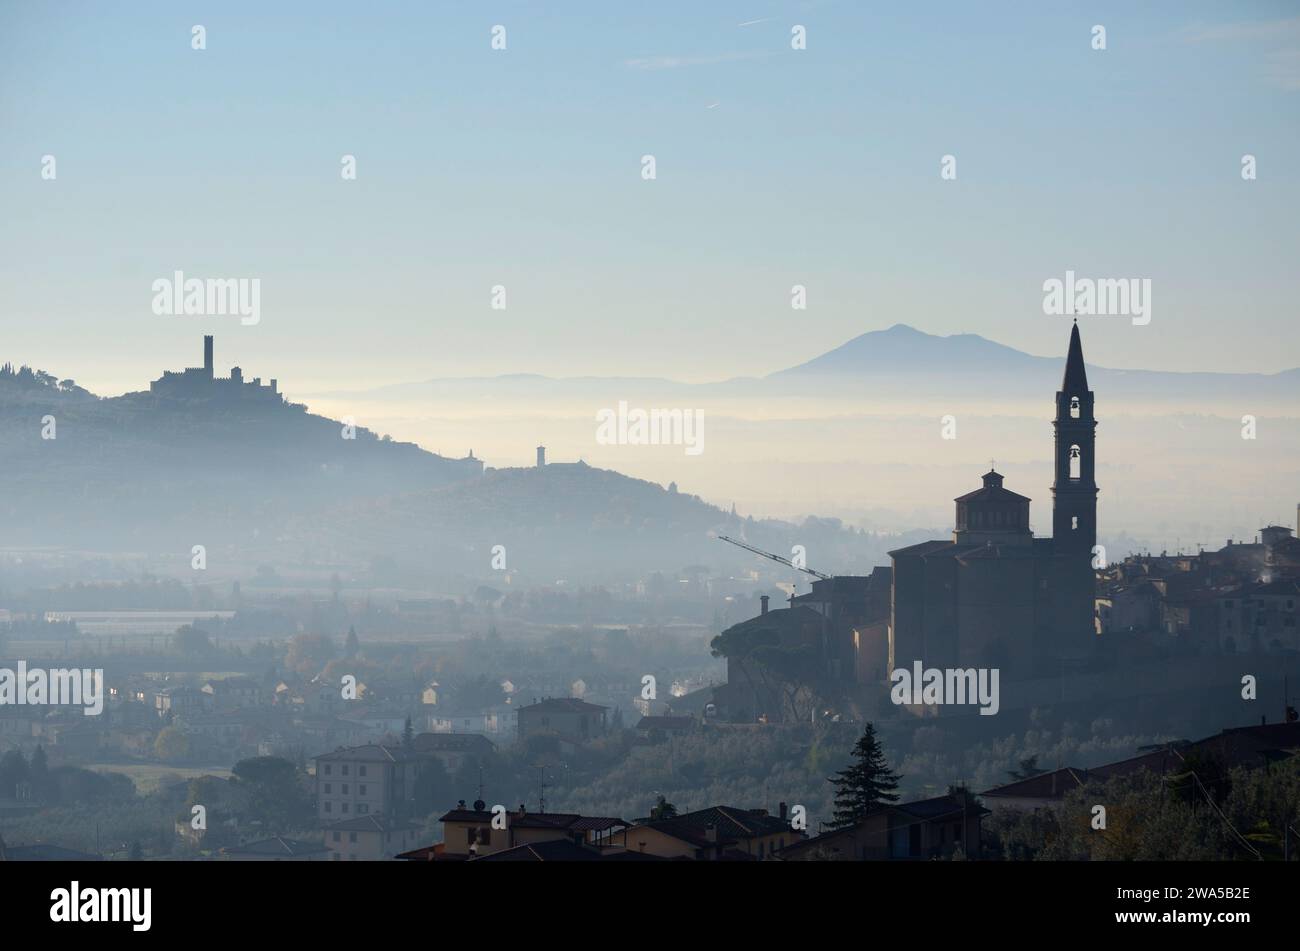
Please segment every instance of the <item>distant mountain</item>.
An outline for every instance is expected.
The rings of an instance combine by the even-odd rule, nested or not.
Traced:
[[[1040,401],[1059,384],[1064,365],[1064,339],[1060,357],[1034,356],[974,334],[933,335],[900,323],[885,330],[864,333],[813,359],[760,378],[740,377],[709,383],[689,384],[661,378],[597,377],[554,378],[522,373],[499,377],[443,378],[414,383],[395,384],[359,393],[314,394],[327,397],[358,396],[378,400],[482,400],[494,398],[554,404],[613,405],[618,399],[705,400],[780,398],[789,396],[914,401],[918,399],[961,397],[967,404],[987,399]],[[1191,412],[1221,403],[1224,398],[1300,399],[1300,368],[1271,374],[1116,370],[1088,364],[1089,384],[1108,400],[1137,400],[1177,405]],[[996,387],[971,385],[996,380]]]
[[[830,351],[802,364],[768,375],[768,381],[813,374],[857,375],[885,373],[890,375],[1046,372],[1063,367],[1063,359],[1036,357],[973,334],[942,336],[931,335],[900,323],[886,330],[864,333]]]
[[[960,392],[975,400],[983,394],[969,390],[971,379],[997,380],[996,390],[989,391],[1003,397],[1040,396],[1055,390],[1064,367],[1064,352],[1058,357],[1033,356],[973,334],[940,336],[924,333],[901,323],[886,330],[865,333],[814,359],[765,377],[765,381],[807,392],[823,387],[851,387],[869,391],[892,388],[905,380],[919,381],[921,395]],[[1183,403],[1221,400],[1224,396],[1275,398],[1300,397],[1300,368],[1269,374],[1118,370],[1087,364],[1089,386],[1110,401],[1125,399]]]

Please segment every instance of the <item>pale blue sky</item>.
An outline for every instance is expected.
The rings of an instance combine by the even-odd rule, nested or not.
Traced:
[[[0,3],[0,358],[32,363],[106,393],[141,386],[161,368],[197,363],[202,332],[218,334],[217,365],[280,378],[286,391],[501,372],[664,376],[695,381],[765,373],[801,362],[862,332],[905,322],[934,333],[974,332],[1041,355],[1063,351],[1066,323],[1043,315],[1041,283],[1072,268],[1081,275],[1153,279],[1151,325],[1099,319],[1088,328],[1088,359],[1109,366],[1274,371],[1299,365],[1300,9],[1293,3],[690,3]],[[261,278],[262,322],[153,315],[150,283],[180,267],[190,276]],[[791,284],[808,285],[809,310],[789,309]],[[1259,181],[1241,181],[1240,157],[1258,156]],[[507,285],[509,310],[489,309],[491,285]],[[957,155],[958,181],[939,180],[943,154]],[[339,159],[357,155],[358,181],[340,180]],[[790,50],[791,25],[807,26],[808,50]],[[659,180],[641,180],[639,158],[655,154]],[[505,24],[509,49],[492,52],[489,29]],[[41,180],[41,155],[57,157],[58,180]],[[193,23],[207,27],[207,50],[190,50]],[[1106,25],[1108,50],[1091,50],[1090,28]]]

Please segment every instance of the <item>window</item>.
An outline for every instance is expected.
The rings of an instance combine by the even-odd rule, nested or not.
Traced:
[[[1069,406],[1070,412],[1070,417],[1076,419],[1080,417],[1080,403],[1079,399],[1076,395],[1075,397],[1071,397]]]
[[[325,764],[324,771],[325,775],[330,775],[332,768],[330,764]]]
[[[361,776],[367,776],[367,767],[364,765],[360,765],[358,775]]]
[[[1077,530],[1079,527],[1079,520],[1077,516],[1073,516],[1071,520],[1071,526],[1072,530]]]
[[[358,806],[358,814],[368,814],[369,809],[368,804],[364,803],[360,803]]]
[[[357,836],[356,832],[349,832],[349,843],[356,843],[357,840]]]
[[[332,791],[330,783],[324,783],[324,793],[328,794]]]
[[[332,803],[327,800],[324,804],[324,812],[328,813],[332,813]]]
[[[491,832],[490,827],[484,827],[479,830],[479,841],[483,844],[488,846],[491,842]]]
[[[1069,478],[1072,480],[1077,480],[1081,478],[1081,452],[1080,448],[1077,444],[1071,446],[1069,452]]]
[[[340,841],[341,833],[335,830],[332,834],[332,841],[336,843]]]
[[[366,785],[359,785],[358,790],[359,788],[359,795],[364,797],[367,793],[367,789]]]
[[[346,796],[349,792],[349,784],[341,784],[341,793]]]
[[[349,765],[344,764],[341,770],[343,775],[345,776],[349,774]]]
[[[345,814],[349,812],[349,803],[345,802],[341,804],[341,811]]]

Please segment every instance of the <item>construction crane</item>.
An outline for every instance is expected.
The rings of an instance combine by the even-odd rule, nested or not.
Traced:
[[[744,542],[719,533],[718,538],[766,558],[803,572],[810,574],[821,580],[831,580],[832,576],[817,571],[809,568],[797,565],[788,559],[770,552],[761,549]]]

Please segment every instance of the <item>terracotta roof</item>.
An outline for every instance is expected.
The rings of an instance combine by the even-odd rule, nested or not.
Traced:
[[[314,757],[318,761],[332,761],[389,762],[398,763],[410,758],[401,748],[383,746],[378,744],[367,744],[359,746],[340,749]]]
[[[629,850],[603,851],[565,839],[559,839],[535,843],[529,843],[469,859],[475,862],[493,861],[498,862],[581,861],[671,861],[664,857]]]
[[[642,822],[633,828],[646,827],[699,846],[733,843],[737,841],[788,831],[793,832],[788,822],[769,815],[764,810],[748,810],[735,807],[716,806],[667,819]],[[716,829],[716,843],[708,840],[709,827]]]
[[[1023,798],[1050,799],[1063,797],[1067,791],[1083,786],[1088,778],[1085,770],[1072,767],[1064,767],[1028,778],[992,788],[979,794],[984,797],[1003,798]]]
[[[415,752],[475,752],[486,753],[495,750],[495,745],[482,734],[460,733],[426,733],[413,736],[412,747]]]
[[[286,838],[278,835],[221,849],[221,854],[230,855],[284,856],[291,857],[326,852],[328,848],[321,843]]]
[[[1226,729],[1219,734],[1191,743],[1184,751],[1202,752],[1219,758],[1228,769],[1237,766],[1256,767],[1275,759],[1300,751],[1300,722],[1294,723],[1276,723]]]
[[[958,797],[949,794],[940,797],[890,805],[885,809],[904,813],[919,819],[934,819],[962,813],[964,808],[969,815],[987,815],[991,811],[975,803],[964,806]]]
[[[508,813],[508,824],[510,828],[533,829],[554,829],[570,831],[605,831],[609,829],[630,826],[626,821],[613,817],[591,817],[578,814],[552,813],[524,813],[520,815],[517,811]],[[482,811],[467,809],[453,809],[440,818],[440,822],[459,822],[490,823],[494,815],[491,811]]]
[[[472,858],[473,862],[491,861],[496,862],[585,861],[599,861],[602,854],[596,849],[578,844],[568,839],[557,839],[542,842],[530,843]]]
[[[440,822],[477,822],[490,823],[494,814],[490,811],[483,811],[457,808],[449,811],[439,818]]]
[[[412,850],[395,855],[396,859],[412,861],[466,861],[468,857],[462,854],[446,852],[444,842],[433,845]]]
[[[955,498],[954,502],[971,502],[975,501],[1000,502],[1031,502],[1031,499],[1007,489],[999,485],[982,487]]]

